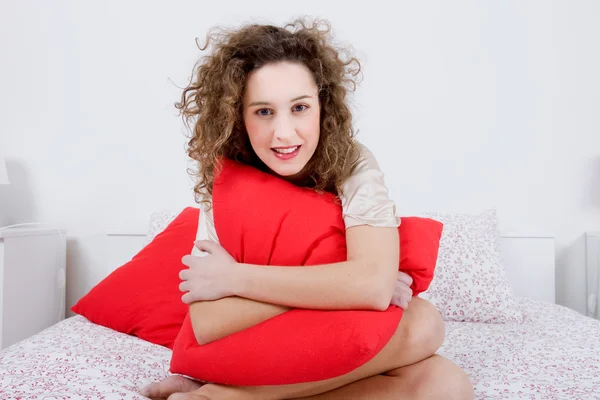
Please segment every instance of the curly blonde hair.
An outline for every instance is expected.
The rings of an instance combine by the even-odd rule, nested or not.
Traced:
[[[337,49],[331,42],[331,27],[327,21],[318,21],[308,24],[301,18],[282,27],[254,24],[231,30],[214,29],[207,34],[205,46],[197,45],[202,52],[213,42],[212,53],[205,56],[196,63],[189,85],[183,90],[181,101],[175,104],[179,110],[192,134],[188,143],[187,154],[198,163],[198,169],[190,172],[199,180],[194,189],[196,202],[205,202],[212,194],[213,185],[220,159],[225,157],[249,164],[263,170],[268,169],[253,151],[243,121],[243,95],[249,73],[267,64],[284,61],[301,63],[311,71],[318,89],[320,108],[320,139],[314,155],[305,167],[308,179],[302,186],[310,187],[318,191],[328,191],[338,195],[341,185],[351,174],[358,161],[359,153],[352,126],[352,115],[347,102],[348,91],[356,89],[356,78],[361,71],[360,62],[345,49]]]

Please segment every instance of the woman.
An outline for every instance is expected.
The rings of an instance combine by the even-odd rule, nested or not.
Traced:
[[[449,360],[435,354],[444,340],[444,324],[436,308],[424,300],[412,297],[410,277],[397,271],[399,260],[398,220],[378,165],[372,154],[354,139],[347,93],[361,67],[355,58],[342,60],[340,51],[331,45],[329,30],[316,23],[310,26],[298,21],[283,28],[261,25],[250,25],[234,31],[213,34],[208,41],[214,40],[212,53],[197,66],[195,78],[185,90],[178,106],[187,120],[194,123],[188,154],[199,163],[199,183],[194,187],[206,215],[207,240],[196,242],[197,251],[182,260],[189,268],[181,272],[183,301],[189,304],[194,333],[201,345],[250,327],[293,308],[384,310],[392,303],[406,310],[395,334],[379,354],[367,363],[345,375],[322,381],[279,386],[238,387],[200,383],[176,375],[147,386],[141,393],[152,398],[221,400],[226,399],[473,399],[473,388],[466,374]],[[347,240],[347,261],[313,268],[240,265],[218,244],[210,204],[216,162],[221,157],[228,157],[256,167],[295,184],[337,194],[341,200]]]

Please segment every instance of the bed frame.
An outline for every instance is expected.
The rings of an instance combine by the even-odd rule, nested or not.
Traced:
[[[509,280],[516,296],[533,298],[555,304],[555,236],[545,233],[525,233],[505,232],[500,235],[500,247],[501,255],[506,267]],[[106,274],[108,274],[131,259],[145,244],[145,232],[120,230],[107,233],[107,259]]]

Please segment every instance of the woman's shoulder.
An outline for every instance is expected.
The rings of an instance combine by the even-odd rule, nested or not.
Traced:
[[[365,145],[357,141],[356,143],[359,154],[358,155],[358,161],[351,175],[352,176],[356,175],[369,170],[381,171],[378,163],[374,155],[369,148]]]
[[[340,197],[342,203],[343,215],[346,228],[358,225],[366,225],[384,227],[398,227],[401,221],[396,216],[396,207],[394,201],[390,199],[384,175],[374,155],[364,144],[357,142],[357,147],[359,151],[359,159],[352,173],[341,186]]]

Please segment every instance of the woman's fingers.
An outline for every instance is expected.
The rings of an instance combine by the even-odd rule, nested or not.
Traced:
[[[190,290],[189,285],[187,281],[186,281],[179,283],[179,290],[183,292],[188,292]]]
[[[188,280],[189,278],[190,271],[187,268],[185,269],[180,270],[179,274],[179,278],[182,280]]]
[[[398,280],[403,283],[410,287],[412,285],[413,281],[412,277],[409,275],[401,271],[398,271]]]
[[[210,254],[213,254],[218,251],[221,247],[220,245],[213,241],[209,240],[198,240],[194,242],[195,247],[202,251],[206,252]]]

